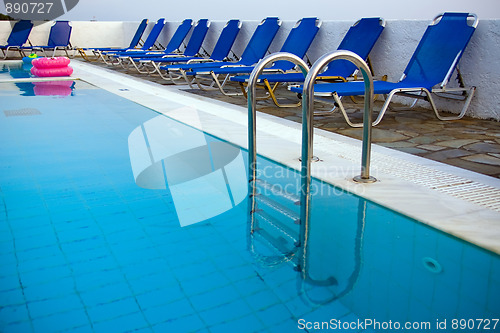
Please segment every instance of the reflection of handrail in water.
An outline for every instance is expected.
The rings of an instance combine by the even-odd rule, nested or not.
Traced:
[[[366,215],[367,201],[359,197],[357,217],[357,223],[358,225],[355,240],[355,246],[354,250],[355,254],[355,266],[353,271],[348,280],[346,287],[341,292],[330,297],[324,300],[314,300],[309,296],[305,287],[305,283],[309,283],[310,285],[321,286],[328,286],[338,284],[338,282],[336,278],[332,276],[322,280],[316,280],[310,277],[309,275],[307,263],[308,263],[307,256],[308,255],[307,248],[307,242],[308,234],[304,235],[306,241],[304,245],[301,270],[301,275],[298,281],[298,286],[299,294],[309,302],[320,305],[322,304],[326,304],[341,298],[351,292],[359,278],[362,260],[362,249],[363,237],[366,219]]]
[[[266,266],[270,267],[279,265],[286,262],[290,262],[295,256],[297,252],[295,251],[290,251],[289,253],[281,255],[274,255],[272,256],[259,254],[255,249],[252,236],[249,236],[249,248],[250,252],[254,258],[256,260],[260,263]]]

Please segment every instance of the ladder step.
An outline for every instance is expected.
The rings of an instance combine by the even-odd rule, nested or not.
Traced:
[[[287,238],[289,238],[294,244],[298,243],[298,231],[293,230],[291,227],[262,210],[259,210],[252,213],[259,219],[263,221],[270,225],[274,229]],[[261,230],[263,225],[260,224]]]
[[[290,219],[296,224],[300,224],[300,217],[297,213],[280,203],[268,197],[261,195],[257,195],[256,200],[261,203],[272,209],[282,215]]]
[[[289,192],[277,185],[274,185],[264,180],[260,179],[256,179],[255,182],[258,187],[265,190],[274,195],[278,196],[287,200],[288,201],[292,202],[296,205],[300,205],[300,198],[298,195]]]
[[[258,235],[268,243],[274,250],[278,251],[281,256],[290,257],[297,251],[298,247],[293,246],[292,248],[287,247],[286,241],[283,238],[274,236],[269,232],[262,228],[254,230],[253,236]]]

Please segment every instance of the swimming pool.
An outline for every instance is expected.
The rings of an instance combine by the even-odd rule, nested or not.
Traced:
[[[294,237],[298,229],[292,218],[285,227],[263,221],[258,231],[250,234],[246,209],[246,155],[243,149],[81,81],[68,85],[46,84],[39,95],[36,83],[1,83],[0,137],[4,143],[0,152],[1,224],[1,325],[3,331],[42,332],[76,331],[275,332],[312,331],[326,323],[329,329],[345,329],[345,322],[355,331],[383,328],[391,322],[432,325],[432,331],[446,319],[448,331],[453,331],[454,319],[494,319],[499,317],[500,262],[498,256],[324,183],[316,181],[308,246],[303,255],[294,248]],[[298,177],[295,171],[261,157],[261,191],[291,217],[297,209],[294,199]],[[307,270],[306,281],[293,267],[305,258]],[[170,107],[189,112],[172,100]]]

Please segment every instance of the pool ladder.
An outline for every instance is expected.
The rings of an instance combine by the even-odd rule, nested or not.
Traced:
[[[300,215],[297,210],[300,202],[300,197],[295,194],[287,192],[280,187],[259,178],[254,181],[255,192],[251,195],[252,209],[250,215],[248,235],[249,236],[248,243],[251,252],[258,261],[266,266],[273,266],[289,261],[294,262],[298,255],[300,239]],[[267,244],[267,247],[272,249],[271,253],[278,253],[278,255],[263,254],[259,254],[254,241],[260,237],[262,243]]]
[[[295,269],[302,273],[303,279],[319,284],[335,284],[333,277],[324,281],[312,281],[307,272],[307,247],[310,213],[311,164],[313,147],[314,83],[316,78],[329,62],[342,59],[350,61],[356,65],[361,72],[365,86],[361,174],[352,180],[359,183],[371,183],[377,180],[370,175],[371,135],[372,125],[373,93],[373,79],[367,63],[353,52],[341,50],[324,55],[316,61],[310,70],[305,62],[293,54],[281,52],[268,55],[258,63],[252,72],[249,79],[247,96],[248,114],[249,183],[249,218],[248,229],[249,245],[251,252],[269,265],[277,264],[295,259]],[[301,185],[300,198],[294,199],[296,204],[300,206],[300,214],[290,213],[289,209],[284,209],[282,205],[264,197],[259,189],[263,186],[272,186],[257,178],[256,123],[256,87],[259,77],[264,71],[266,66],[281,60],[290,61],[299,67],[305,77],[304,87],[302,97],[302,147],[301,170]],[[266,256],[258,255],[255,250],[253,238],[258,233],[282,254],[278,256]],[[298,234],[287,224],[274,217],[261,208],[262,204],[276,211],[286,212],[284,216],[294,224],[299,225]],[[261,226],[264,222],[281,233],[282,237],[274,237]],[[293,246],[283,246],[289,244],[291,239]],[[282,242],[284,238],[288,238],[288,242]],[[285,193],[280,194],[285,197],[289,195]]]

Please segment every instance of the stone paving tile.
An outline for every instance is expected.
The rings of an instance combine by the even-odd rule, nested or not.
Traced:
[[[428,151],[438,151],[446,148],[442,146],[430,145],[419,145],[418,148],[420,148],[424,149]]]
[[[440,161],[441,162],[455,166],[465,169],[472,170],[478,170],[478,165],[480,165],[480,170],[482,174],[489,175],[495,177],[500,178],[499,173],[499,167],[497,166],[490,165],[468,161],[464,159],[458,158],[454,159],[448,159]]]
[[[500,169],[497,161],[500,157],[492,154],[500,154],[500,122],[495,120],[485,120],[466,117],[460,120],[448,121],[439,121],[431,110],[425,107],[418,106],[412,109],[396,110],[388,110],[381,123],[374,128],[373,135],[373,143],[438,161],[495,177],[500,179]],[[360,139],[362,131],[348,126],[340,112],[337,111],[325,116],[314,116],[315,127],[355,138]],[[302,107],[280,108],[276,107],[271,101],[265,100],[259,102],[256,110],[300,123],[302,119]],[[184,91],[241,106],[246,107],[247,103],[244,97],[227,97],[216,91],[205,91],[198,89],[190,89],[187,85]],[[358,110],[364,106],[359,100],[357,104],[346,104],[346,110],[352,122],[362,122],[362,112]],[[277,96],[287,100],[289,104],[297,102],[297,96],[283,88],[278,88]],[[163,84],[169,83],[157,77],[137,74],[121,70],[123,72],[147,80]],[[332,109],[333,104],[321,102],[315,102],[315,111],[327,111]],[[380,109],[381,101],[376,101],[374,110]],[[239,91],[238,86],[234,85],[234,89]],[[95,63],[103,68],[107,66]],[[405,107],[400,105],[399,109]]]
[[[500,166],[500,158],[495,157],[493,156],[481,154],[474,154],[476,155],[467,156],[462,159],[464,159],[468,161],[485,164]]]
[[[425,157],[430,159],[437,160],[443,159],[458,158],[471,155],[472,154],[467,151],[462,149],[457,149],[453,148],[455,149],[448,149],[427,154],[425,154]]]
[[[469,144],[478,142],[478,140],[470,139],[455,139],[451,140],[439,142],[436,142],[436,145],[452,148],[460,148],[464,146]]]

